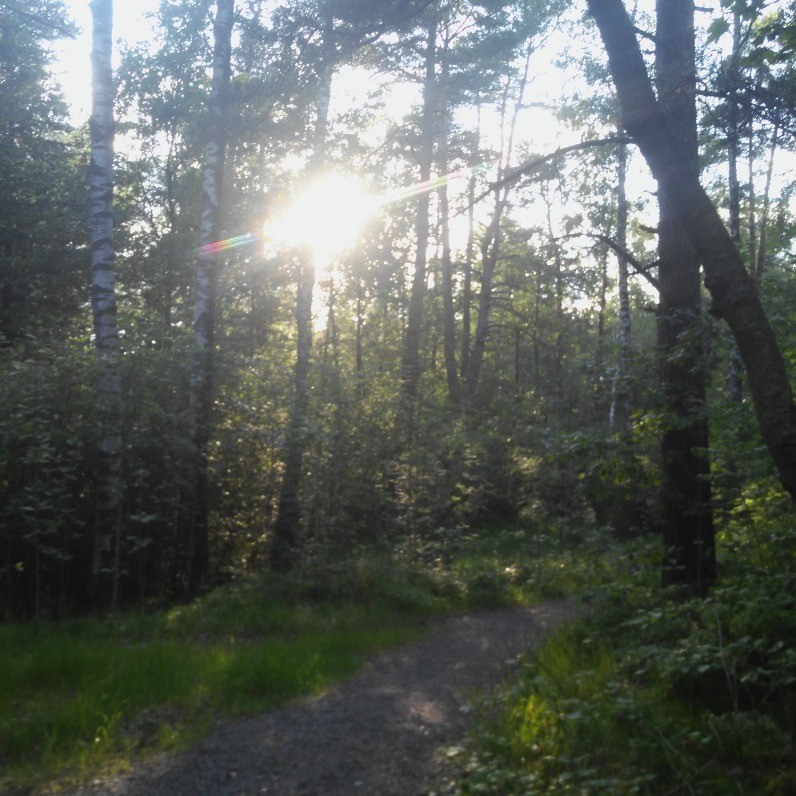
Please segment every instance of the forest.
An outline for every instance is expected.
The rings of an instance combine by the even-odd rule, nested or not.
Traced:
[[[151,16],[151,41],[120,41],[112,0],[91,2],[91,118],[74,119],[54,69],[54,44],[78,33],[63,0],[0,0],[0,636],[10,659],[47,637],[61,645],[92,621],[119,647],[147,617],[163,633],[214,635],[194,614],[253,595],[265,603],[366,603],[385,590],[395,610],[433,612],[570,596],[592,604],[591,618],[556,636],[524,670],[523,683],[480,725],[462,793],[793,793],[796,668],[796,412],[792,392],[796,350],[794,169],[796,150],[796,7],[783,0],[663,0],[626,6],[619,0],[162,0]],[[35,732],[17,733],[22,707],[0,710],[0,761],[31,777]],[[63,752],[51,719],[40,719],[53,773],[87,752]],[[0,697],[39,687],[9,663],[0,677]],[[649,728],[627,759],[608,753],[639,723]],[[516,706],[532,702],[545,717],[536,727]],[[271,633],[265,608],[251,634]],[[86,737],[106,737],[86,718]]]

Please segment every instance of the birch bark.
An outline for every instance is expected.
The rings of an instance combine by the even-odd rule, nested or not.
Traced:
[[[214,28],[213,68],[209,109],[208,137],[205,146],[202,197],[202,212],[195,277],[194,308],[194,335],[195,349],[190,378],[190,413],[193,448],[192,470],[187,488],[182,546],[181,588],[188,595],[196,594],[206,580],[209,567],[208,515],[208,443],[210,434],[213,388],[213,360],[216,305],[217,270],[219,266],[219,254],[209,245],[220,238],[220,212],[226,141],[225,130],[227,101],[231,67],[231,41],[235,0],[218,0]]]
[[[401,404],[400,419],[405,438],[410,441],[415,431],[415,407],[421,372],[420,357],[420,346],[427,281],[427,250],[430,234],[430,194],[424,191],[418,196],[415,217],[415,236],[416,244],[414,268],[410,293],[401,369]],[[425,48],[422,122],[419,162],[420,167],[419,182],[424,183],[429,181],[433,164],[434,146],[437,46],[436,47],[437,15],[435,10],[428,23]]]
[[[96,510],[93,567],[93,575],[96,581],[110,562],[113,574],[112,611],[118,606],[121,550],[121,472],[122,462],[121,397],[113,235],[114,92],[112,74],[113,0],[94,0],[90,5],[92,14],[92,111],[90,119],[91,150],[90,173],[91,293],[97,371],[96,387],[98,463],[96,481]],[[108,557],[112,550],[112,564]]]

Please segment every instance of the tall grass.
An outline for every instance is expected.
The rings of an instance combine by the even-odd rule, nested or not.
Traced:
[[[9,626],[0,630],[0,766],[8,781],[35,782],[44,771],[52,775],[71,773],[81,777],[101,763],[124,764],[130,753],[145,745],[170,746],[186,743],[216,714],[231,715],[259,710],[302,694],[315,693],[356,669],[367,652],[409,640],[418,631],[394,617],[383,625],[384,615],[340,606],[335,618],[340,626],[309,622],[299,609],[292,633],[274,637],[224,638],[202,635],[188,640],[164,631],[156,617],[150,638],[125,638],[121,625],[109,625],[106,638],[98,638],[97,628],[88,623],[55,625],[40,624],[36,629]]]
[[[135,755],[189,745],[218,719],[261,710],[297,696],[316,693],[355,671],[371,652],[411,640],[424,630],[420,617],[474,607],[517,604],[544,595],[560,595],[594,578],[595,556],[557,552],[558,540],[535,529],[494,529],[481,535],[449,532],[433,542],[391,550],[357,550],[345,557],[323,550],[288,577],[269,575],[242,579],[189,604],[151,615],[129,614],[106,619],[0,626],[0,791],[39,785],[55,778],[82,779],[101,769],[126,767]]]

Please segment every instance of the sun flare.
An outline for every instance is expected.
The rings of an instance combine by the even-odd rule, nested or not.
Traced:
[[[354,177],[339,175],[328,175],[306,186],[289,207],[266,222],[264,233],[267,244],[278,248],[291,248],[306,247],[313,250],[317,268],[329,268],[331,262],[354,243],[365,220],[379,210],[379,200],[366,192],[360,180]]]

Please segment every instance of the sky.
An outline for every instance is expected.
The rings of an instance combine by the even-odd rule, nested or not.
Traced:
[[[56,43],[56,73],[72,111],[72,123],[79,124],[86,120],[90,114],[91,80],[90,54],[91,48],[91,14],[88,0],[66,0],[66,4],[74,21],[81,31],[74,40],[62,40]],[[151,28],[145,15],[157,8],[159,0],[117,0],[114,4],[114,63],[118,63],[120,39],[130,43],[147,40],[151,34]],[[549,100],[551,95],[549,81],[545,88],[545,100]],[[542,128],[549,129],[552,116]],[[546,142],[546,149],[553,142]]]
[[[91,14],[88,0],[67,0],[66,4],[73,20],[80,29],[78,37],[73,40],[61,40],[55,46],[57,61],[57,75],[67,100],[72,108],[72,122],[80,125],[90,115],[91,79],[90,53],[91,49]],[[117,60],[119,52],[118,42],[120,38],[132,42],[149,39],[150,27],[144,15],[158,6],[158,0],[117,0],[114,4],[114,53]]]
[[[71,109],[71,121],[75,126],[84,123],[90,115],[91,99],[91,14],[88,0],[66,0],[71,16],[81,32],[74,40],[62,40],[56,44],[56,74]],[[152,33],[146,14],[156,10],[160,0],[115,0],[114,5],[114,61],[117,66],[120,52],[120,39],[130,44],[151,39]],[[532,140],[532,151],[548,153],[581,137],[577,131],[562,128],[551,111],[537,107],[524,110],[519,139]],[[558,55],[557,48],[563,46],[564,41],[548,41],[548,53],[537,53],[542,70],[530,86],[527,101],[534,105],[539,103],[554,104],[560,89],[556,70],[550,68]],[[372,75],[363,80],[362,74],[341,74],[336,90],[342,89],[340,99],[344,103],[360,104],[372,84]],[[389,104],[389,115],[403,116],[408,110],[414,98],[411,92],[399,92]]]

